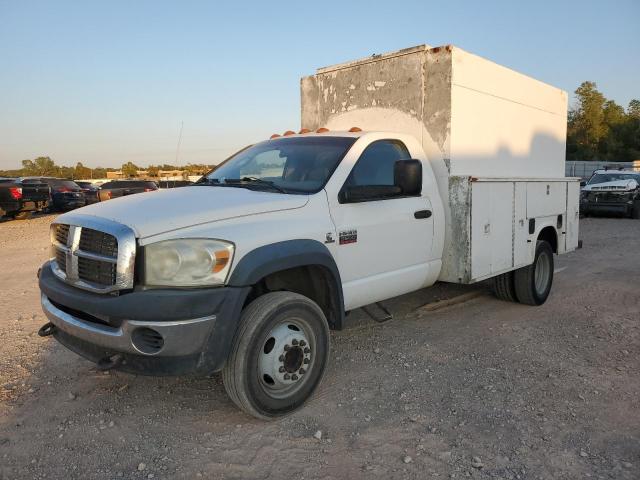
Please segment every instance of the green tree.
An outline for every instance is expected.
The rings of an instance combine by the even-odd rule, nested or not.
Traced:
[[[623,107],[617,104],[612,100],[608,100],[604,102],[603,111],[603,115],[605,124],[610,128],[613,126],[618,125],[626,121],[626,114]]]
[[[97,167],[93,169],[92,177],[97,179],[102,178],[106,178],[107,176],[107,169],[101,167]]]
[[[592,160],[598,157],[598,148],[601,141],[606,135],[608,131],[608,127],[605,121],[604,109],[606,100],[603,94],[597,90],[597,86],[594,82],[586,81],[581,84],[575,91],[577,99],[577,105],[570,113],[568,120],[568,148],[584,160]]]
[[[628,105],[627,114],[631,117],[636,119],[640,119],[640,100],[636,99],[632,99]]]
[[[137,175],[137,171],[139,170],[138,166],[137,166],[131,162],[127,162],[127,163],[122,165],[122,172],[125,177],[128,178],[136,177]]]
[[[150,165],[147,169],[147,170],[149,177],[158,177],[159,175],[160,168],[158,166]]]
[[[24,173],[24,176],[54,176],[59,175],[59,168],[50,157],[39,157],[34,160],[23,160],[22,165]]]
[[[75,167],[73,177],[75,179],[88,179],[92,178],[92,169],[89,168],[84,166],[81,162],[78,162]]]

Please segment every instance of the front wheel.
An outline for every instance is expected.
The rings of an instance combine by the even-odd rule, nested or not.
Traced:
[[[269,420],[292,412],[301,407],[312,394],[321,381],[328,361],[329,349],[329,331],[326,318],[319,306],[307,297],[291,292],[272,292],[259,297],[246,307],[243,312],[230,355],[222,372],[224,386],[231,400],[240,408],[254,417]]]
[[[640,219],[640,200],[634,202],[631,213],[631,218],[634,219]]]
[[[524,304],[536,306],[541,305],[547,300],[552,286],[554,270],[553,250],[547,241],[538,241],[536,247],[534,261],[531,265],[516,270],[514,274],[514,279],[516,295],[519,302]]]

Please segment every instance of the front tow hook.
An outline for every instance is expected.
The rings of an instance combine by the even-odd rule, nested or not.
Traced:
[[[97,368],[102,371],[106,371],[118,367],[123,361],[123,356],[120,354],[116,354],[109,357],[105,357],[101,359],[97,362]]]
[[[38,330],[38,335],[41,337],[47,337],[51,335],[55,332],[57,328],[53,323],[49,322],[44,325]]]

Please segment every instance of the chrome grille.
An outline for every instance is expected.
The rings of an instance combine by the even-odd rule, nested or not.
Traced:
[[[83,280],[103,285],[114,285],[116,281],[116,264],[82,257],[78,257],[78,277]]]
[[[54,233],[56,241],[63,245],[67,243],[68,236],[69,230],[69,225],[63,224],[56,224],[54,227]]]
[[[80,288],[101,293],[106,293],[133,287],[133,270],[136,246],[135,235],[131,229],[115,222],[77,215],[66,214],[64,219],[70,223],[54,223],[51,230],[52,252],[51,266],[54,273],[64,281]]]
[[[81,233],[79,246],[80,250],[110,257],[117,258],[117,241],[115,237],[107,233],[87,228],[83,228]]]
[[[63,271],[66,271],[66,254],[64,251],[60,250],[56,250],[55,254],[55,258],[59,268]]]

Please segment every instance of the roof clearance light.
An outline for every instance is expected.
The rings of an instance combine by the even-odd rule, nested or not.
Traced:
[[[357,127],[353,127],[348,131],[353,133],[357,132],[361,132],[362,130],[361,128]]]
[[[300,134],[304,134],[309,133],[312,131],[306,128],[302,128],[298,133]]]
[[[294,135],[295,133],[294,131],[288,130],[285,132],[284,132],[283,136],[287,136]]]
[[[280,135],[275,133],[271,135],[270,138],[270,139],[274,139],[280,137]]]
[[[329,131],[329,129],[323,127],[316,129],[316,133],[324,133]]]

